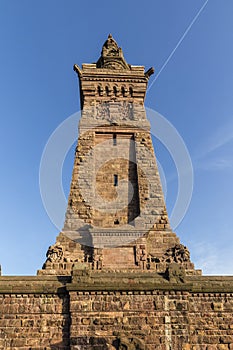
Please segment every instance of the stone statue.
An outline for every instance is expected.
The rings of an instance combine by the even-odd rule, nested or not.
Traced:
[[[185,246],[181,244],[177,244],[173,247],[169,248],[166,252],[164,256],[164,261],[170,263],[174,262],[177,263],[190,262],[190,254],[186,246]]]
[[[61,246],[55,244],[49,247],[46,256],[48,261],[53,263],[54,262],[60,262],[62,260],[63,256],[63,250]]]

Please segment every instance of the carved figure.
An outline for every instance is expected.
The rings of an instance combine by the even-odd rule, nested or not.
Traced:
[[[49,247],[47,253],[46,252],[47,261],[54,262],[60,262],[62,260],[63,256],[63,249],[62,247],[55,244]]]
[[[97,106],[96,109],[97,114],[96,115],[96,119],[106,119],[108,120],[110,116],[109,103],[104,103],[102,104]]]
[[[190,262],[190,255],[189,251],[186,246],[185,246],[181,244],[176,244],[175,246],[168,248],[163,256],[159,257],[159,258],[150,254],[148,255],[146,268],[148,269],[152,269],[156,268],[156,264],[160,263],[175,264],[180,264],[182,265],[183,263]]]
[[[190,260],[190,254],[186,246],[179,244],[175,245],[175,246],[168,249],[165,254],[164,257],[163,261],[170,263],[174,262],[177,263],[189,262]]]
[[[132,103],[124,101],[124,102],[119,104],[119,115],[122,120],[129,120],[127,119],[133,120],[134,118],[133,107]]]

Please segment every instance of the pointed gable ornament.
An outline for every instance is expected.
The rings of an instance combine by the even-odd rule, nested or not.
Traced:
[[[105,42],[102,48],[101,56],[100,57],[96,64],[97,68],[102,68],[114,70],[130,70],[131,68],[129,64],[125,61],[122,50],[113,38],[111,34],[109,34],[108,38]]]

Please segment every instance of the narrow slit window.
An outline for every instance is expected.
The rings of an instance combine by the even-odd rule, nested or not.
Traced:
[[[117,135],[115,134],[113,134],[113,146],[116,146],[117,144]]]
[[[118,175],[116,174],[114,174],[114,186],[118,186]]]
[[[103,96],[103,88],[100,86],[98,86],[98,94],[99,96]]]

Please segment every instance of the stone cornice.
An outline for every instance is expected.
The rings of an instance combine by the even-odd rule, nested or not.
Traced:
[[[100,272],[92,271],[89,276],[85,270],[73,272],[78,275],[73,276],[73,283],[70,276],[0,276],[0,295],[5,294],[33,294],[63,294],[69,292],[96,292],[102,294],[110,292],[120,292],[130,294],[153,294],[164,293],[173,294],[186,292],[188,295],[207,296],[222,296],[226,294],[233,294],[233,276],[186,276],[186,283],[171,283],[162,276],[153,272],[140,272],[136,271],[132,272]]]

